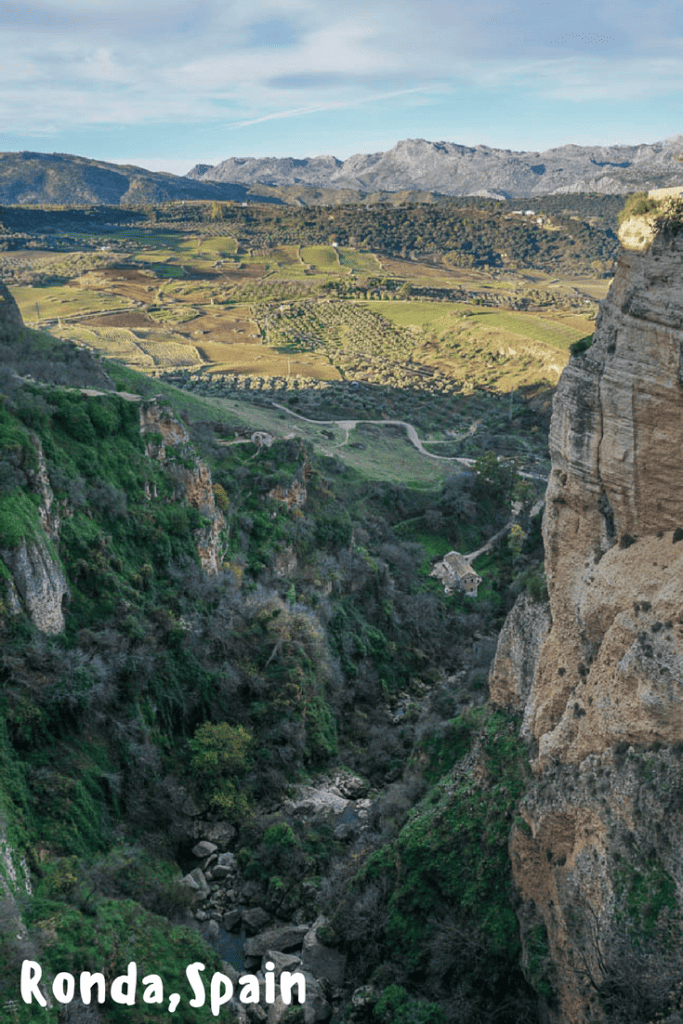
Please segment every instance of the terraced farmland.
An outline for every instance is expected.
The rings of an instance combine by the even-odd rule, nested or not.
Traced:
[[[534,268],[486,270],[450,264],[434,252],[425,260],[406,259],[345,244],[312,243],[302,234],[239,233],[206,219],[176,230],[155,225],[123,230],[96,254],[59,254],[60,263],[27,249],[7,267],[46,278],[44,286],[12,288],[27,322],[46,321],[58,333],[153,376],[163,375],[184,387],[206,393],[217,401],[230,395],[260,403],[274,396],[317,418],[355,416],[370,419],[406,419],[420,426],[436,454],[468,454],[496,443],[499,451],[529,453],[521,436],[517,445],[502,418],[470,435],[478,394],[504,395],[511,418],[509,394],[535,396],[544,410],[574,341],[592,334],[596,305],[590,297],[590,278],[564,280]],[[48,279],[55,266],[78,268],[79,278],[60,284]],[[531,444],[537,455],[542,454],[542,436]],[[595,295],[604,291],[603,281],[593,281]],[[458,420],[457,439],[451,430]]]

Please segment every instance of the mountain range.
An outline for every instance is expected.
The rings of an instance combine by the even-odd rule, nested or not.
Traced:
[[[244,202],[331,203],[360,200],[369,194],[415,192],[418,199],[437,195],[512,199],[566,193],[624,194],[648,188],[683,184],[683,134],[661,142],[629,146],[586,146],[567,145],[542,152],[511,151],[484,146],[468,147],[444,141],[402,140],[386,152],[354,155],[343,161],[329,155],[310,158],[229,158],[215,165],[197,164],[184,176],[71,155],[32,152],[0,153],[0,203],[14,205],[45,204],[134,206],[163,201],[215,200]]]
[[[303,185],[335,189],[344,188],[366,192],[412,190],[428,190],[447,195],[479,195],[497,198],[518,198],[557,193],[594,192],[605,194],[622,194],[642,189],[683,183],[683,134],[667,140],[647,145],[619,146],[587,146],[567,145],[542,152],[520,152],[479,146],[467,147],[448,142],[430,142],[422,139],[401,141],[386,152],[354,155],[343,161],[329,155],[303,159],[283,158],[229,158],[214,166],[198,164],[186,176],[194,181],[280,186]]]

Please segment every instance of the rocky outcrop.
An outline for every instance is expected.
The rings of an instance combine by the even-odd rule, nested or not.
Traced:
[[[186,427],[167,409],[160,405],[156,398],[140,404],[140,427],[148,456],[163,463],[176,483],[176,499],[186,501],[201,513],[207,523],[195,532],[197,550],[203,570],[211,574],[218,572],[222,561],[220,536],[226,525],[222,512],[216,506],[211,475],[208,466],[194,453]]]
[[[496,652],[489,676],[489,689],[491,700],[495,703],[523,713],[526,709],[531,685],[534,678],[541,650],[551,626],[550,610],[547,601],[537,602],[528,593],[523,592],[519,596],[507,618],[499,636]],[[523,725],[523,734],[527,739],[531,738],[529,724],[526,718]]]
[[[655,218],[651,242],[621,252],[616,277],[598,317],[593,344],[585,354],[571,359],[555,394],[550,436],[552,464],[543,526],[551,620],[531,625],[527,611],[517,605],[504,629],[491,679],[491,698],[523,711],[534,776],[511,839],[512,871],[518,890],[527,972],[545,998],[547,1019],[557,1024],[580,1024],[595,1020],[651,1019],[655,1003],[662,1015],[675,1005],[663,989],[655,1000],[656,961],[666,962],[664,910],[678,914],[676,893],[682,891],[680,750],[683,741],[683,481],[679,464],[683,433],[683,236],[671,215],[667,225]],[[637,230],[631,223],[624,239],[630,244]]]
[[[68,598],[69,590],[65,575],[57,556],[43,538],[39,536],[31,539],[25,539],[14,549],[0,551],[0,556],[11,574],[15,590],[19,595],[35,626],[45,633],[57,634],[64,629],[64,607]]]
[[[43,529],[50,540],[58,541],[61,518],[60,510],[56,504],[47,469],[47,465],[40,440],[36,435],[32,433],[31,440],[36,450],[37,464],[35,469],[27,468],[26,472],[32,491],[39,494],[41,500],[38,511]]]
[[[24,330],[24,324],[17,304],[8,288],[0,281],[0,343],[17,341],[21,336]]]
[[[307,491],[305,485],[302,481],[295,479],[286,487],[279,485],[272,489],[268,492],[267,496],[285,504],[289,510],[303,508],[307,499]]]
[[[664,230],[646,253],[621,252],[617,276],[598,317],[594,342],[585,355],[571,360],[556,391],[550,436],[552,462],[543,527],[553,627],[541,655],[529,707],[541,759],[577,760],[620,741],[669,742],[683,731],[683,713],[669,717],[676,698],[665,694],[680,673],[683,642],[673,623],[678,616],[683,570],[683,547],[673,542],[675,532],[683,523],[683,482],[679,462],[683,431],[683,303],[680,286],[683,269],[683,237]]]
[[[0,550],[0,559],[9,574],[4,590],[4,602],[11,616],[19,614],[24,608],[38,629],[49,634],[60,633],[64,628],[64,610],[69,598],[68,584],[54,544],[59,538],[60,515],[49,480],[45,458],[39,438],[31,433],[30,440],[35,450],[35,460],[24,459],[23,469],[31,491],[41,499],[37,509],[39,519],[33,530],[29,530],[17,546]]]

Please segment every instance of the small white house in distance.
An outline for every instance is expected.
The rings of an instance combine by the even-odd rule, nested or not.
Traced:
[[[477,588],[482,581],[465,557],[456,551],[451,551],[433,566],[429,576],[441,580],[446,596],[456,591],[462,592],[467,596],[477,597]]]

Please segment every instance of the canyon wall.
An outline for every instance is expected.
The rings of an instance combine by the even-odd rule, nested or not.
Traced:
[[[679,1009],[673,984],[683,977],[683,955],[676,921],[683,884],[683,477],[683,238],[679,208],[674,202],[657,218],[643,218],[642,231],[632,218],[623,234],[617,274],[597,319],[593,345],[568,363],[555,394],[550,435],[551,467],[543,525],[550,612],[548,625],[539,620],[526,639],[510,619],[490,679],[492,701],[523,711],[523,733],[529,742],[533,777],[510,846],[527,966],[543,961],[547,987],[542,1014],[555,1024],[582,1024],[599,1020],[640,1022]]]

